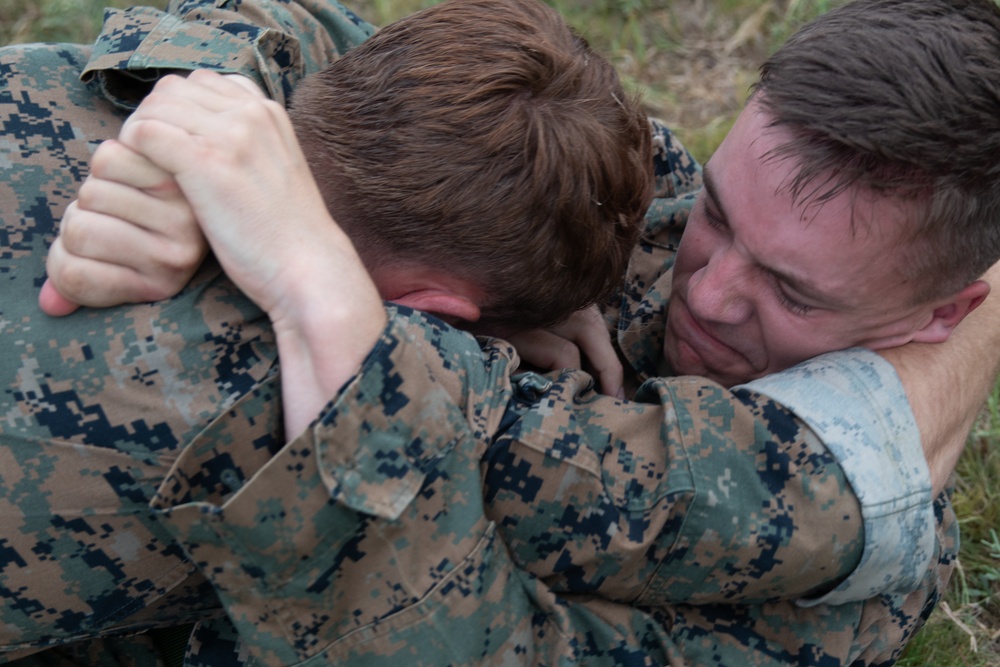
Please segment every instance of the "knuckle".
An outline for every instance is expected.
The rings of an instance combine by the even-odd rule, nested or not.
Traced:
[[[90,173],[94,176],[100,178],[106,176],[113,161],[116,150],[117,142],[113,141],[105,141],[100,144],[91,158],[90,167]]]
[[[179,86],[183,85],[186,78],[176,74],[168,74],[165,76],[161,77],[154,87],[152,93],[161,93],[173,91]],[[197,70],[187,76],[192,76],[197,75],[198,71]]]
[[[93,210],[100,202],[100,188],[93,178],[87,178],[80,187],[77,196],[78,205],[81,209],[88,210]]]
[[[146,282],[135,296],[135,301],[148,302],[157,301],[167,299],[175,295],[183,285],[177,286],[174,281],[161,279]]]
[[[50,273],[49,277],[60,294],[72,301],[83,302],[83,296],[87,293],[90,282],[89,274],[80,263],[69,258],[64,258],[56,270]]]
[[[168,281],[175,283],[179,280],[186,282],[186,278],[196,269],[202,260],[203,254],[200,244],[185,241],[166,244],[159,256],[160,263],[162,271]]]
[[[73,254],[81,255],[85,249],[88,236],[80,223],[80,215],[78,214],[71,217],[64,218],[60,231],[60,236],[61,242],[66,251]]]

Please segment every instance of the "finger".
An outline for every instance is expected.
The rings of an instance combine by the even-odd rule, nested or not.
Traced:
[[[162,78],[124,123],[123,129],[134,123],[142,120],[155,119],[172,122],[192,132],[192,123],[200,125],[199,118],[207,114],[217,114],[241,107],[249,103],[261,104],[269,101],[251,80],[237,76],[223,76],[209,70],[197,70],[185,78],[173,75]]]
[[[127,146],[148,158],[158,167],[165,170],[176,178],[178,174],[185,172],[192,163],[196,164],[202,152],[202,147],[193,135],[184,128],[165,121],[150,118],[137,121],[123,127],[119,140]]]
[[[603,394],[624,398],[624,370],[611,338],[610,331],[599,309],[592,306],[574,314],[566,323],[553,330],[556,334],[574,341],[585,359],[586,368],[597,377]]]
[[[284,110],[273,102],[265,100],[251,102],[223,113],[211,112],[183,102],[168,101],[165,106],[167,112],[161,117],[149,116],[126,125],[118,138],[122,143],[150,159],[158,166],[176,176],[189,168],[204,174],[206,164],[218,164],[218,160],[225,160],[232,169],[245,166],[252,156],[273,155],[294,155],[297,161],[304,162],[294,132]]]
[[[76,203],[78,211],[66,216],[61,233],[71,232],[68,225],[78,221],[74,217],[89,223],[91,219],[88,214],[109,216],[118,220],[124,225],[133,225],[151,232],[168,235],[173,231],[183,236],[185,231],[196,231],[196,226],[192,224],[193,214],[185,200],[180,197],[179,189],[176,196],[168,197],[163,193],[156,196],[129,186],[110,181],[88,178],[80,189]],[[81,246],[77,245],[72,248],[79,253]],[[86,242],[88,238],[80,238],[80,242]],[[106,236],[100,241],[105,243]]]
[[[623,388],[624,370],[606,329],[588,329],[580,331],[576,338],[576,342],[586,361],[588,369],[598,378],[602,393],[620,398],[624,397]]]
[[[238,120],[242,114],[249,114],[247,122],[261,123],[261,116],[266,116],[280,131],[281,138],[285,142],[296,139],[285,110],[282,106],[266,98],[251,80],[237,75],[224,76],[209,70],[198,70],[185,79],[176,76],[164,77],[126,122],[122,132],[132,124],[144,120],[158,120],[170,123],[192,134],[213,138],[224,135],[234,122],[232,117],[224,115],[232,111]]]
[[[206,126],[208,119],[216,118],[223,112],[235,107],[230,101],[220,108],[216,108],[207,99],[154,92],[149,95],[123,125],[118,138],[125,145],[134,149],[125,139],[131,127],[145,121],[158,121],[170,124],[193,135],[212,132],[215,128]]]
[[[522,359],[535,367],[546,370],[575,369],[582,368],[579,350],[572,342],[564,338],[544,330],[533,330],[511,336],[509,341],[514,345]]]
[[[137,109],[136,113],[149,106],[148,102],[162,96],[195,102],[207,110],[214,111],[222,111],[249,100],[267,99],[265,95],[253,81],[240,75],[224,75],[211,70],[195,70],[185,77],[171,75],[161,78]]]
[[[601,393],[621,399],[625,399],[624,382],[624,368],[620,361],[616,359],[611,363],[603,363],[600,367],[596,366],[593,367],[593,374],[598,377]]]
[[[255,96],[265,99],[268,97],[257,82],[250,78],[239,74],[226,74],[221,77],[228,82],[234,83],[240,86]]]
[[[606,329],[588,329],[580,332],[575,340],[586,361],[587,368],[598,378],[602,393],[624,399],[624,369]]]
[[[98,147],[91,159],[91,176],[106,181],[111,181],[149,192],[158,196],[168,196],[180,193],[171,175],[144,156],[115,140],[107,140]]]
[[[76,303],[93,306],[106,306],[124,303],[156,300],[173,296],[185,286],[208,253],[208,244],[193,218],[183,220],[183,229],[179,231],[169,229],[163,234],[115,217],[83,210],[74,201],[68,208],[62,223],[60,233],[50,250],[47,262],[49,278],[63,296]]]
[[[201,263],[200,247],[187,250],[185,244],[113,217],[94,214],[86,224],[68,225],[60,238],[65,250],[73,256],[100,262],[125,266],[151,275],[174,272]]]
[[[50,280],[46,279],[39,294],[39,305],[41,310],[48,315],[54,317],[61,317],[69,314],[77,310],[80,306],[61,295]]]
[[[130,267],[113,264],[70,255],[63,249],[58,237],[51,247],[46,264],[48,279],[52,289],[65,300],[82,306],[105,307],[128,303],[153,301],[162,297],[157,287]],[[59,306],[58,300],[53,299],[45,305]],[[46,300],[52,297],[46,289]]]
[[[80,210],[74,202],[66,212],[59,235],[60,248],[67,253],[67,262],[77,257],[127,267],[143,275],[171,295],[183,287],[208,253],[208,244],[194,220],[182,218],[183,229],[177,231],[169,229],[163,234],[157,227],[147,228],[112,216]]]

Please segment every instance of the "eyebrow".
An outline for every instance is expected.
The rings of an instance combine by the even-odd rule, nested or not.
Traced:
[[[712,201],[714,209],[718,211],[718,219],[726,228],[730,227],[729,218],[721,201],[717,193],[716,182],[709,163],[703,169],[703,189],[706,194],[706,198]]]
[[[826,294],[818,289],[809,281],[803,278],[762,263],[759,258],[754,257],[753,261],[757,268],[773,277],[780,282],[788,286],[798,294],[822,308],[841,308],[846,304],[832,295]],[[703,188],[706,199],[706,205],[710,201],[718,215],[715,216],[720,224],[731,230],[732,226],[724,206],[719,197],[715,179],[709,163],[703,168]]]

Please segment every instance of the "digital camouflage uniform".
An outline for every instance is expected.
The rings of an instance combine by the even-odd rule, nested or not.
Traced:
[[[221,1],[177,3],[172,15],[150,9],[111,12],[96,48],[67,45],[26,45],[0,49],[0,275],[4,285],[0,302],[0,514],[0,592],[0,643],[10,659],[44,645],[159,624],[181,623],[219,612],[218,600],[145,506],[180,450],[240,396],[257,386],[271,371],[277,354],[267,319],[210,264],[178,298],[148,306],[80,312],[63,319],[48,318],[37,309],[37,293],[44,276],[44,259],[61,217],[87,173],[90,156],[100,141],[117,136],[128,106],[149,90],[148,81],[171,69],[207,65],[251,76],[280,101],[307,72],[318,71],[344,50],[368,37],[372,28],[332,2]],[[114,92],[113,104],[102,92]]]
[[[863,651],[875,663],[913,628],[943,566],[921,578],[934,545],[915,544],[900,567],[871,584],[871,571],[880,569],[873,529],[892,536],[928,518],[916,510],[926,503],[926,471],[898,463],[921,457],[897,379],[871,355],[847,352],[783,377],[791,387],[824,388],[828,415],[848,414],[855,430],[835,432],[818,408],[802,407],[803,417],[831,448],[765,393],[781,393],[782,382],[732,391],[695,379],[652,380],[630,404],[595,395],[585,374],[516,374],[516,355],[500,340],[484,344],[413,312],[391,308],[391,323],[360,373],[311,430],[286,445],[281,430],[274,343],[263,316],[209,265],[180,296],[167,302],[46,318],[35,306],[46,248],[99,140],[117,135],[123,112],[96,95],[98,86],[121,104],[136,101],[161,71],[214,62],[255,77],[280,100],[296,80],[368,33],[347,14],[310,7],[219,2],[204,18],[193,2],[185,19],[215,19],[214,31],[143,10],[112,16],[91,68],[136,68],[138,78],[104,72],[84,86],[77,78],[89,52],[74,46],[22,47],[0,51],[4,83],[0,95],[3,243],[0,272],[8,283],[0,309],[2,381],[0,519],[4,522],[2,642],[10,658],[52,643],[199,620],[189,664],[219,665],[251,655],[268,664],[621,664],[848,664]],[[661,131],[661,194],[622,298],[622,346],[643,374],[656,375],[656,320],[666,307],[665,262],[698,178],[697,166]],[[899,473],[888,500],[866,497],[888,485],[852,477],[851,441],[888,452],[878,466]],[[78,643],[62,655],[81,664],[98,664],[97,649],[111,644]],[[156,652],[139,641],[119,663],[142,664]],[[817,607],[770,600],[827,594]],[[918,593],[849,601],[919,584]],[[342,38],[332,43],[310,24],[314,16]],[[183,554],[184,549],[218,592],[214,594]],[[220,599],[241,637],[219,616]],[[277,34],[245,23],[282,25]],[[294,41],[304,29],[313,41]]]

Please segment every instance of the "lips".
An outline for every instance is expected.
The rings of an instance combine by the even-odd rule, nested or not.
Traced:
[[[706,374],[723,373],[734,366],[745,365],[747,361],[743,355],[710,334],[695,318],[682,298],[675,294],[670,303],[668,322],[669,333],[675,338],[676,358],[670,360],[677,372]],[[691,355],[698,358],[692,360]]]

